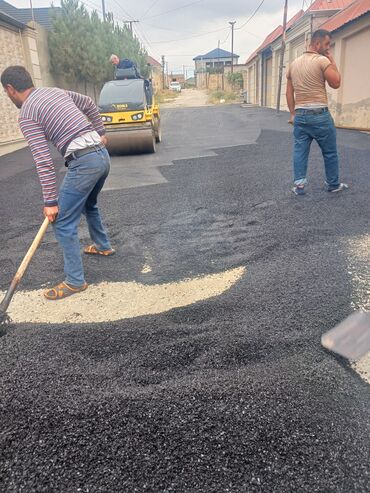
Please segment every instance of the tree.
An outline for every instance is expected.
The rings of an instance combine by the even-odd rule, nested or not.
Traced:
[[[102,21],[96,11],[90,14],[80,0],[61,0],[61,10],[55,10],[52,14],[52,29],[49,35],[49,47],[52,75],[65,77],[69,83],[92,83],[96,88],[112,78],[113,70],[109,61],[110,55],[114,53],[121,57],[133,59],[146,77],[147,73],[147,54],[145,49],[126,26],[122,27],[115,23],[111,15],[106,22]]]

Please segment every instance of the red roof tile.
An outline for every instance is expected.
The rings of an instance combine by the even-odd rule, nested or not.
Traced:
[[[306,13],[302,10],[301,10],[291,18],[287,23],[287,29],[289,29]]]
[[[156,60],[152,57],[151,56],[147,56],[147,63],[153,66],[161,67],[161,64]]]
[[[283,34],[283,28],[280,24],[276,29],[269,34],[255,52],[252,53],[248,59],[246,63],[248,63],[256,57],[258,53],[267,47],[277,39]],[[287,22],[287,29],[290,29],[295,23],[298,20],[304,15],[304,11],[300,10],[298,13]]]
[[[258,52],[258,50],[255,50],[249,57],[246,62],[246,64],[247,64],[257,56]]]
[[[341,11],[332,17],[319,27],[325,29],[332,32],[340,28],[370,11],[370,0],[355,0],[345,9]]]
[[[345,8],[353,2],[353,0],[315,0],[309,8],[308,10],[309,12],[313,11],[324,10],[341,10]]]

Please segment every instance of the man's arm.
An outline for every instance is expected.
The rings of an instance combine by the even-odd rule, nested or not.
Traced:
[[[99,135],[104,136],[106,132],[100,115],[98,109],[96,105],[90,97],[74,92],[70,91],[66,91],[69,96],[71,97],[75,104],[88,118]]]
[[[287,81],[286,98],[288,107],[291,114],[291,121],[295,120],[294,119],[295,113],[295,100],[294,89],[293,84],[291,78],[288,78]]]
[[[336,64],[336,63],[331,53],[327,53],[326,57],[330,62],[330,63],[324,71],[324,76],[330,87],[334,89],[338,89],[340,87],[341,83],[341,76]]]
[[[36,165],[36,168],[41,186],[44,202],[44,213],[52,223],[54,221],[58,212],[58,208],[56,180],[56,175],[52,159],[43,128],[35,121],[28,119],[21,119],[19,123],[22,132],[29,145],[32,154]]]

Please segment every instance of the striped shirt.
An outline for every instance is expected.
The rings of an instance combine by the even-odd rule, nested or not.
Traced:
[[[32,91],[22,106],[19,118],[19,124],[22,132],[30,147],[35,163],[42,189],[43,197],[45,206],[57,205],[57,198],[56,175],[50,151],[48,145],[48,141],[52,142],[59,152],[64,156],[69,144],[78,137],[88,132],[96,130],[100,136],[105,134],[105,130],[97,108],[91,98],[77,93],[56,88],[37,88]]]

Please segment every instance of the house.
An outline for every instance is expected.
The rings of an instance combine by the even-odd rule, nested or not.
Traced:
[[[0,0],[0,11],[7,15],[12,17],[25,25],[31,21],[35,21],[39,25],[46,29],[46,30],[50,30],[52,26],[52,22],[51,17],[52,8],[48,7],[44,8],[22,8],[20,9],[15,7],[4,0]],[[60,7],[55,7],[56,11],[60,10]]]
[[[219,48],[217,48],[204,55],[200,55],[194,58],[195,66],[195,73],[196,85],[198,89],[217,89],[222,88],[223,90],[225,85],[224,80],[225,80],[224,75],[225,67],[230,67],[238,63],[239,55],[235,54]]]
[[[162,89],[163,85],[163,73],[162,66],[157,60],[150,56],[147,57],[147,62],[150,69],[150,76],[152,80],[152,84],[153,86],[154,92],[158,92],[158,90]]]
[[[222,73],[225,66],[233,65],[238,63],[239,55],[233,54],[225,50],[217,48],[204,55],[199,55],[192,60],[195,62],[195,74],[208,72],[209,73]]]
[[[183,73],[173,73],[171,72],[169,76],[169,83],[174,82],[179,82],[183,87],[185,83],[185,74]]]
[[[49,31],[51,29],[52,23],[51,16],[52,8],[48,7],[41,8],[25,9],[19,9],[8,3],[3,0],[0,0],[0,11],[12,17],[21,23],[26,24],[31,21],[35,21],[40,26],[44,28]],[[56,11],[60,10],[60,7],[55,7]]]
[[[260,46],[251,54],[246,63],[247,67],[247,81],[246,86],[248,102],[254,104],[270,107],[276,107],[278,87],[279,70],[283,30],[283,26],[279,26],[268,35]],[[354,0],[315,0],[306,11],[301,10],[287,23],[286,40],[286,48],[284,60],[283,82],[281,96],[282,109],[287,109],[285,100],[286,82],[286,69],[290,63],[304,52],[308,45],[312,33],[327,22],[331,18],[351,5]]]

